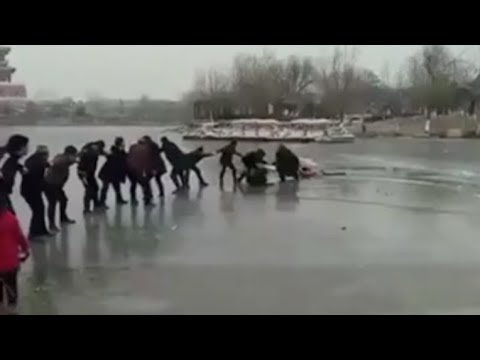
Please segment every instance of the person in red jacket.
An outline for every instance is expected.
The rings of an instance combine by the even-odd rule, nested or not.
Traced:
[[[17,218],[9,208],[9,204],[6,195],[0,193],[0,305],[9,308],[15,308],[17,304],[18,296],[17,277],[21,262],[25,261],[28,257],[30,252],[28,241],[24,235]]]

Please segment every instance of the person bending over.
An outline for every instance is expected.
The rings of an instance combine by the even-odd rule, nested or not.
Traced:
[[[0,168],[0,193],[5,194],[5,200],[9,209],[14,212],[13,204],[10,199],[10,195],[12,194],[15,183],[16,174],[19,172],[23,172],[23,166],[19,163],[20,159],[28,153],[29,138],[22,135],[14,135],[9,138],[3,152],[7,155],[4,155],[5,159],[3,164]]]
[[[185,166],[184,174],[183,174],[185,181],[187,187],[189,187],[189,183],[190,171],[191,170],[196,174],[199,182],[199,187],[205,187],[209,185],[204,179],[202,175],[201,171],[197,166],[198,163],[205,158],[215,156],[211,153],[205,153],[203,146],[202,146],[189,153],[185,154],[184,162]]]
[[[58,203],[60,208],[60,220],[61,224],[73,224],[76,222],[69,218],[66,212],[68,201],[68,199],[64,190],[64,187],[69,178],[70,170],[69,170],[72,165],[76,163],[78,151],[75,147],[70,145],[66,147],[63,153],[55,156],[50,167],[47,168],[45,175],[45,194],[47,198],[48,206],[47,210],[49,225],[49,230],[52,232],[56,232],[59,230],[55,222],[56,208]]]
[[[45,205],[43,195],[45,188],[45,174],[46,170],[49,166],[48,160],[49,158],[49,151],[47,146],[39,145],[34,154],[27,158],[24,165],[24,172],[21,185],[21,194],[29,206],[32,212],[32,216],[30,221],[29,234],[30,239],[34,240],[38,237],[52,235],[47,229],[45,219]]]
[[[78,176],[85,188],[83,203],[83,213],[86,214],[93,212],[90,206],[93,202],[93,206],[95,210],[105,209],[100,204],[98,193],[99,189],[96,177],[96,173],[98,161],[100,155],[105,155],[104,148],[105,144],[102,140],[90,143],[87,143],[82,149],[79,156],[79,162],[77,168],[77,172]]]
[[[238,180],[239,185],[244,178],[250,178],[255,176],[256,172],[259,168],[258,164],[268,164],[264,159],[266,153],[261,149],[257,149],[257,150],[249,152],[242,157],[242,161],[245,167],[245,169]],[[266,169],[261,169],[264,170]]]
[[[126,181],[127,171],[127,154],[125,150],[125,145],[123,137],[117,137],[110,149],[110,153],[106,155],[106,160],[99,172],[99,177],[102,182],[102,187],[100,197],[100,205],[105,208],[107,208],[106,201],[109,188],[111,184],[116,194],[116,203],[120,205],[127,203],[122,196],[121,185]]]
[[[161,140],[162,145],[161,152],[164,152],[167,159],[172,167],[170,177],[176,188],[174,192],[175,193],[187,187],[186,180],[184,175],[184,171],[186,168],[185,163],[185,155],[176,144],[171,141],[166,137],[162,137]]]

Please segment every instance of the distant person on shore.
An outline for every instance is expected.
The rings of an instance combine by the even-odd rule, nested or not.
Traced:
[[[151,188],[147,180],[149,175],[148,174],[151,170],[150,164],[151,162],[151,157],[150,148],[145,139],[141,138],[134,144],[130,148],[127,157],[127,173],[130,183],[130,201],[132,205],[137,206],[138,202],[136,194],[137,186],[140,185],[143,191],[144,201],[145,205],[152,205],[152,197]]]
[[[214,153],[205,153],[202,145],[193,151],[186,154],[184,160],[185,168],[183,176],[184,177],[186,186],[189,187],[190,170],[194,172],[198,179],[199,183],[199,187],[206,187],[209,185],[204,179],[200,169],[197,166],[198,163],[205,158],[214,156]]]
[[[100,205],[106,208],[106,201],[109,188],[111,184],[116,194],[116,202],[119,206],[127,203],[122,196],[121,188],[121,184],[125,183],[127,174],[127,154],[125,150],[125,143],[123,137],[117,137],[110,149],[110,153],[106,155],[106,160],[99,172],[99,177],[102,182],[102,187],[100,195]]]
[[[161,151],[164,152],[167,159],[172,167],[170,177],[176,188],[174,192],[175,194],[183,189],[186,189],[187,185],[186,180],[184,175],[185,165],[185,155],[176,144],[171,141],[166,137],[162,137],[161,140],[162,146]]]
[[[28,153],[29,138],[22,135],[13,135],[8,140],[4,150],[0,152],[4,152],[6,159],[0,169],[0,193],[5,194],[5,200],[11,212],[14,212],[13,204],[11,202],[10,195],[12,194],[15,183],[16,174],[19,172],[23,172],[23,166],[19,163],[20,159]]]
[[[49,158],[49,151],[47,146],[39,145],[33,155],[32,155],[25,161],[24,168],[25,169],[22,180],[20,193],[30,207],[32,214],[29,230],[29,237],[33,240],[38,237],[51,235],[51,233],[47,230],[45,218],[45,205],[43,197],[45,186],[45,174],[46,170],[49,166],[48,160]]]
[[[11,311],[16,308],[18,301],[18,282],[17,280],[20,264],[28,258],[30,253],[28,242],[22,231],[18,220],[14,213],[10,210],[10,204],[6,194],[0,192],[0,306],[2,306],[7,310]]]
[[[45,193],[48,203],[47,211],[49,223],[49,230],[52,232],[58,232],[59,230],[55,223],[56,207],[59,203],[60,211],[60,224],[73,224],[76,222],[68,217],[66,212],[68,200],[64,190],[64,187],[69,178],[70,168],[77,160],[78,150],[72,145],[66,147],[63,153],[55,156],[50,167],[46,169],[45,180]]]
[[[298,181],[299,179],[300,162],[298,157],[289,149],[285,145],[281,144],[278,148],[276,154],[275,165],[280,178],[280,182],[285,182],[287,176],[292,177]]]
[[[99,195],[99,187],[96,178],[96,174],[99,156],[105,154],[104,150],[105,144],[102,140],[90,143],[87,143],[80,152],[79,157],[79,162],[77,168],[77,172],[78,176],[85,188],[83,203],[83,213],[88,214],[92,212],[92,208],[90,206],[93,202],[93,210],[101,210],[105,208],[100,204]]]
[[[167,172],[166,166],[161,154],[161,150],[160,146],[156,142],[152,140],[150,136],[144,136],[144,140],[145,140],[149,148],[150,161],[149,162],[149,170],[147,176],[147,186],[150,186],[150,181],[152,177],[155,181],[159,191],[159,198],[165,198],[164,187],[162,180],[162,176]]]
[[[224,185],[224,178],[227,168],[230,169],[232,174],[234,185],[235,186],[237,182],[237,170],[233,163],[233,159],[234,155],[235,155],[241,158],[242,156],[237,150],[237,141],[233,140],[227,145],[218,150],[217,153],[221,154],[220,157],[221,172],[220,173],[220,188],[223,189]]]

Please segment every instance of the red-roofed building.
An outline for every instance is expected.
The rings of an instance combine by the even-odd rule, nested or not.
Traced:
[[[12,83],[12,75],[15,73],[16,69],[10,66],[8,61],[6,58],[11,51],[10,47],[0,46],[0,114],[11,114],[25,111],[26,105],[28,100],[26,87],[24,84]]]

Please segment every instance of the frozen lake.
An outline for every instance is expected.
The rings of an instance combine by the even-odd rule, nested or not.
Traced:
[[[363,314],[394,313],[480,313],[480,225],[478,219],[480,211],[480,141],[471,140],[388,139],[359,140],[353,144],[307,144],[289,145],[298,154],[313,158],[328,169],[342,169],[348,176],[301,181],[300,185],[272,186],[262,193],[231,192],[231,179],[227,172],[225,193],[218,190],[218,158],[207,159],[200,165],[211,186],[199,192],[195,176],[191,178],[192,188],[187,196],[171,196],[172,183],[165,177],[168,195],[163,204],[146,211],[142,207],[116,207],[110,195],[108,213],[84,218],[81,213],[82,188],[74,170],[67,186],[69,213],[78,222],[44,244],[33,244],[33,256],[21,271],[21,312],[28,314]],[[79,147],[87,141],[103,139],[110,145],[116,135],[124,136],[129,144],[146,133],[157,140],[162,134],[162,128],[57,127],[0,128],[0,142],[16,131],[30,136],[32,149],[38,144],[47,144],[54,155],[70,143]],[[24,225],[28,223],[30,211],[18,193],[19,177],[13,201]],[[239,147],[241,152],[260,145],[266,149],[268,159],[273,160],[275,144],[244,143]],[[178,135],[170,134],[184,150],[193,149],[199,142],[181,142]],[[205,144],[207,152],[219,149],[221,142]]]

